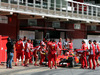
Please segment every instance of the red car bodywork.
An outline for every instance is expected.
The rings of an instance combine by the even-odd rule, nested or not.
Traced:
[[[63,59],[67,59],[67,60],[71,57],[75,59],[73,60],[77,63],[79,63],[79,60],[74,53],[73,50],[68,50],[64,49],[66,50],[62,50],[62,52],[65,51],[67,52],[60,54],[62,55],[58,55],[57,60],[58,67],[59,66],[65,66],[60,64],[59,64]],[[69,61],[66,65],[67,66],[71,65],[70,64]]]

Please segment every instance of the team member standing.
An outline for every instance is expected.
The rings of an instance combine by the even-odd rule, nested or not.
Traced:
[[[24,66],[27,67],[28,67],[28,61],[30,58],[30,44],[31,40],[27,40],[26,44],[25,45],[25,62]]]
[[[58,44],[58,49],[59,49],[58,53],[61,54],[62,46],[62,38],[60,38]]]
[[[64,43],[63,41],[63,49],[68,49],[68,46],[69,38],[67,38],[66,38]]]
[[[69,40],[68,46],[69,50],[73,50],[73,42],[71,41],[73,41],[71,37]]]
[[[23,48],[24,50],[22,39],[19,39],[16,43],[15,45],[16,51],[17,62],[15,64],[16,67],[18,63],[21,56],[21,65],[24,66],[23,61],[24,57],[24,53]]]
[[[87,56],[87,51],[88,47],[85,42],[86,41],[82,40],[82,48],[80,48],[84,51],[83,52],[81,56],[81,64],[82,64],[81,68],[86,68],[87,70],[87,58],[86,54]]]
[[[25,36],[24,35],[23,42],[23,44],[24,48],[27,41],[27,37]]]
[[[93,67],[94,71],[96,67],[95,60],[95,48],[91,40],[89,40],[90,47],[89,50],[90,48],[89,53],[89,69],[92,69],[92,66],[91,59],[93,63]]]
[[[24,46],[23,51],[25,52],[24,49],[25,51],[25,46],[27,41],[27,37],[25,35],[22,42],[23,42],[23,48]],[[25,55],[25,53],[23,54]]]
[[[30,56],[29,63],[31,63],[32,65],[33,61],[32,60],[33,56],[33,52],[31,51],[33,48],[33,40],[31,40],[30,47]]]
[[[99,43],[98,45],[96,40],[93,41],[95,48],[95,54],[96,52],[95,58],[97,65],[97,67],[99,67],[99,63],[98,59],[100,50],[99,47]]]
[[[50,56],[51,58],[50,47],[51,43],[52,45],[52,40],[51,40],[47,42],[47,47],[46,48],[48,52],[48,67],[50,67],[50,61],[51,63]]]
[[[53,66],[53,59],[55,63],[55,69],[57,69],[57,64],[56,59],[57,61],[57,55],[58,51],[57,50],[57,43],[56,45],[55,40],[53,40],[51,45],[50,46],[50,59],[51,63],[49,64],[51,65],[50,68],[51,70]]]
[[[10,38],[7,38],[7,42],[8,41],[6,45],[7,49],[7,61],[6,68],[12,68],[12,62],[13,58],[14,54],[13,56],[14,51],[14,47],[13,43],[12,43]]]

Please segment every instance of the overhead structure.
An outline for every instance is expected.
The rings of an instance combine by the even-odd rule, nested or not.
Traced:
[[[30,2],[28,1],[30,0],[0,0],[0,11],[4,12],[11,12],[12,14],[15,13],[23,14],[32,15],[44,16],[49,17],[55,18],[68,19],[83,21],[90,22],[100,22],[100,6],[90,4],[78,2],[70,0],[34,0]],[[3,14],[4,14],[4,13],[0,13]],[[5,13],[6,14],[8,13]]]

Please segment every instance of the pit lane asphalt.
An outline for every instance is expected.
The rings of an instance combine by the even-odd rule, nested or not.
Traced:
[[[65,68],[63,69],[53,70],[41,72],[30,74],[33,75],[100,75],[100,68],[95,69],[97,70],[84,69],[70,69],[72,68],[68,69],[70,68]]]
[[[32,65],[28,66],[30,67],[25,67],[19,66],[15,67],[14,65],[13,69],[6,69],[5,67],[1,68],[0,69],[0,75],[100,75],[100,67],[96,68],[96,70],[86,69],[80,69],[79,67],[71,68],[63,68],[59,67],[58,69],[53,69],[55,68],[51,69],[47,68],[49,67],[35,67]]]

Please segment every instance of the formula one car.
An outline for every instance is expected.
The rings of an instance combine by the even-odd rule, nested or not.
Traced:
[[[79,60],[74,53],[73,50],[68,50],[64,49],[66,50],[61,50],[61,54],[58,55],[57,60],[57,66],[64,67],[73,67],[79,63]],[[48,65],[48,60],[46,55],[46,58],[44,62],[42,64],[46,66]]]
[[[57,60],[57,62],[58,66],[62,66],[62,67],[66,66],[69,67],[73,67],[79,63],[79,60],[74,53],[73,50],[68,50],[64,49],[66,50],[61,50],[61,55],[58,55]]]

